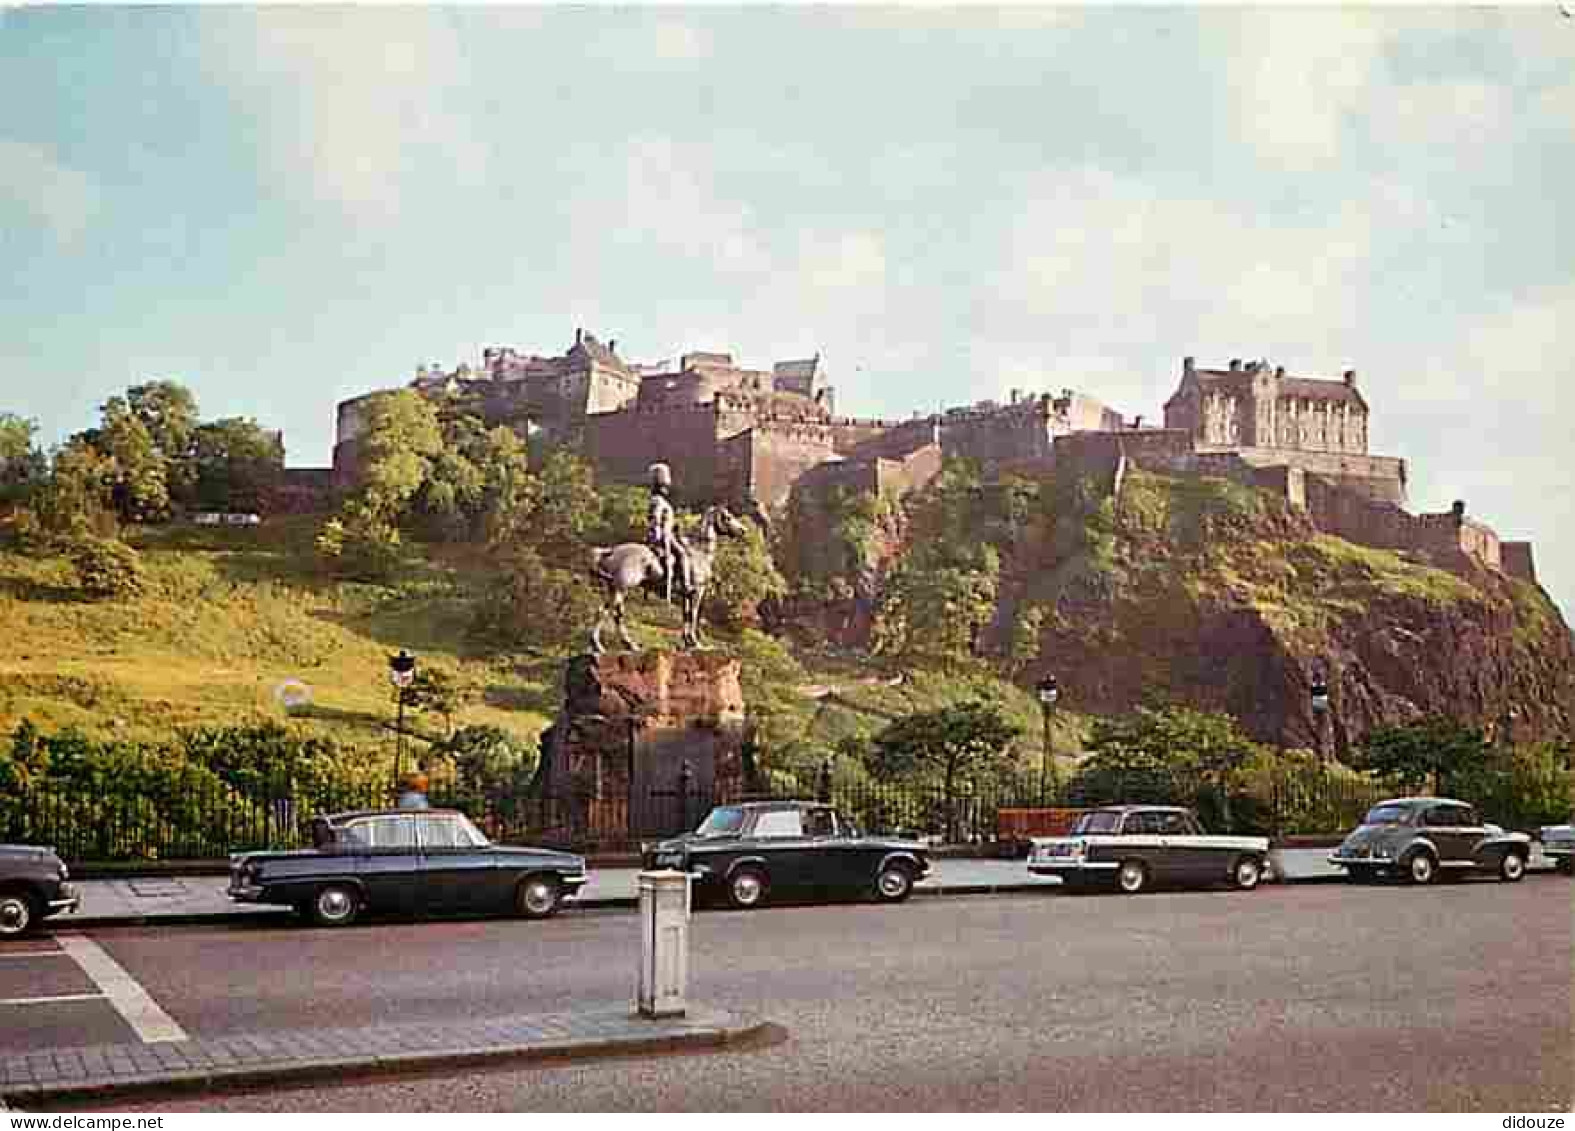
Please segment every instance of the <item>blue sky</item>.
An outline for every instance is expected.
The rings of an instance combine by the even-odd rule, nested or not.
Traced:
[[[1078,388],[1155,421],[1188,353],[1205,365],[1258,356],[1312,376],[1354,368],[1373,409],[1372,450],[1409,460],[1413,510],[1443,510],[1457,497],[1507,538],[1533,538],[1544,583],[1566,610],[1575,609],[1575,504],[1569,471],[1575,374],[1575,22],[1550,5],[1511,9],[1108,9],[0,8],[0,366],[0,408],[36,419],[48,444],[91,423],[102,400],[141,379],[175,377],[195,390],[203,416],[249,415],[284,431],[291,465],[326,464],[336,399],[407,379],[419,363],[475,361],[486,344],[557,353],[585,325],[640,362],[718,347],[753,365],[821,350],[848,412],[892,417],[1023,389]]]

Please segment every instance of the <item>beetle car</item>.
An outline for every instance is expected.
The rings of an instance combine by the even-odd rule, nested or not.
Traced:
[[[1470,804],[1452,799],[1429,797],[1411,797],[1386,800],[1373,807],[1328,860],[1346,870],[1353,883],[1396,876],[1414,884],[1430,884],[1441,875],[1481,872],[1496,873],[1503,881],[1516,882],[1524,876],[1530,853],[1530,838],[1522,832],[1507,833],[1501,827],[1483,822]]]
[[[79,893],[68,881],[70,872],[52,848],[17,845],[0,845],[0,940],[19,937],[36,929],[46,917],[76,911],[79,905]]]
[[[732,804],[715,807],[694,832],[653,845],[643,854],[645,867],[682,870],[694,877],[697,896],[722,895],[736,909],[755,908],[774,895],[832,889],[866,892],[883,902],[902,902],[931,869],[927,849],[917,842],[866,836],[830,805],[796,800]]]
[[[311,850],[243,853],[232,856],[228,895],[239,902],[293,906],[303,918],[320,926],[346,926],[366,910],[411,914],[512,912],[531,919],[547,918],[575,896],[588,879],[584,857],[548,849],[494,845],[461,812],[442,809],[364,810],[313,819]]]
[[[1156,884],[1203,884],[1228,883],[1241,890],[1253,890],[1270,873],[1268,840],[1262,837],[1207,834],[1191,810],[1171,806],[1127,805],[1093,809],[1081,815],[1067,837],[1033,839],[1027,868],[1036,875],[1058,876],[1070,887],[1110,886],[1132,895]]]
[[[1575,824],[1544,826],[1538,831],[1544,855],[1554,861],[1558,870],[1567,875],[1575,874]]]

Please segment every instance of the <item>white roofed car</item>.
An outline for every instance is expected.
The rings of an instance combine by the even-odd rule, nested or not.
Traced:
[[[1543,855],[1555,861],[1558,870],[1567,875],[1575,874],[1575,823],[1553,826],[1543,826],[1539,832]]]
[[[1228,885],[1249,891],[1270,875],[1268,838],[1209,834],[1190,810],[1173,806],[1123,805],[1092,809],[1080,816],[1068,837],[1033,838],[1027,868],[1036,875],[1058,876],[1071,887],[1107,886],[1132,895],[1157,884]]]

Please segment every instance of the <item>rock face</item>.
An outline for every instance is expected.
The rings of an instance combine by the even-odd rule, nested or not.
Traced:
[[[538,795],[562,804],[574,829],[574,841],[598,846],[624,845],[693,827],[713,800],[742,793],[750,773],[745,754],[745,718],[739,661],[715,654],[655,651],[572,658],[567,664],[564,706],[543,741],[543,764],[537,780]]]

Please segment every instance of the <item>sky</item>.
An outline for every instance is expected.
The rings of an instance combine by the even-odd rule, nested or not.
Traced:
[[[1575,611],[1575,504],[1570,473],[1575,370],[1575,19],[1550,4],[1515,8],[1042,8],[0,7],[0,409],[35,419],[47,446],[94,422],[103,400],[142,380],[176,378],[195,392],[204,419],[241,414],[284,432],[290,466],[326,466],[338,399],[407,381],[421,363],[476,363],[486,345],[560,354],[582,325],[637,362],[720,348],[750,367],[821,352],[843,413],[897,417],[1024,390],[1078,389],[1155,423],[1188,355],[1206,367],[1262,357],[1296,375],[1334,376],[1351,367],[1372,409],[1371,451],[1408,460],[1411,510],[1443,511],[1456,499],[1507,539],[1532,539],[1542,582],[1566,612]]]

